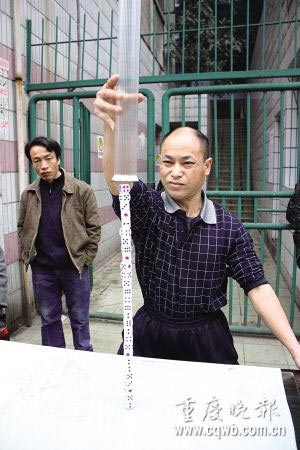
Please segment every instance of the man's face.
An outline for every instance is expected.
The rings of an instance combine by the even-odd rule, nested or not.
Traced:
[[[200,195],[201,189],[205,181],[206,177],[210,173],[212,162],[211,158],[204,159],[203,153],[201,148],[201,144],[198,139],[191,130],[183,129],[179,129],[172,133],[164,142],[161,149],[160,177],[165,190],[175,201],[181,202],[192,200]]]
[[[55,152],[49,152],[45,147],[36,145],[38,146],[33,146],[30,150],[30,155],[33,166],[38,175],[44,180],[49,183],[60,176],[59,166],[60,162],[60,159],[56,157]]]

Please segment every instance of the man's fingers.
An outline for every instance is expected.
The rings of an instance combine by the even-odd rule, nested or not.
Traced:
[[[129,102],[134,101],[142,102],[144,99],[144,94],[125,94],[115,89],[119,80],[119,75],[114,73],[107,81],[97,93],[96,99],[94,103],[95,113],[98,116],[113,130],[115,126],[115,116],[121,114],[122,110],[120,104],[124,106]],[[117,104],[117,102],[121,102]]]
[[[140,103],[144,101],[145,97],[143,94],[139,93],[138,96],[138,102]]]
[[[105,113],[109,114],[109,115],[114,117],[115,115],[120,114],[122,110],[121,106],[110,103],[105,100],[102,99],[104,98],[99,97],[95,100],[94,104],[95,108],[96,108],[100,111],[102,111]]]
[[[95,106],[95,111],[96,115],[102,119],[104,123],[110,127],[112,131],[113,131],[115,127],[115,123],[114,121],[109,114],[103,113],[104,112]]]
[[[119,76],[118,74],[114,74],[109,78],[103,87],[111,89],[114,89],[116,86],[119,80]]]

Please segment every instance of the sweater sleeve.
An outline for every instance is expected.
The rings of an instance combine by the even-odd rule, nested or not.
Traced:
[[[236,231],[236,235],[229,255],[228,262],[231,276],[236,280],[247,295],[250,290],[262,284],[269,284],[265,277],[263,267],[255,252],[252,238],[241,222],[239,224]]]

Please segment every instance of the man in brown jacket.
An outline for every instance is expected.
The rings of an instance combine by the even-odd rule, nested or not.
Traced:
[[[20,213],[18,224],[18,230],[21,246],[22,258],[26,266],[31,265],[34,295],[41,318],[42,326],[42,345],[65,347],[65,340],[61,321],[62,307],[61,297],[64,292],[72,328],[74,349],[92,351],[89,328],[89,304],[90,296],[88,268],[96,255],[101,233],[100,219],[97,202],[93,191],[89,185],[84,182],[71,177],[60,167],[61,148],[56,141],[43,137],[37,137],[25,146],[25,153],[35,170],[39,178],[26,188],[21,196]]]

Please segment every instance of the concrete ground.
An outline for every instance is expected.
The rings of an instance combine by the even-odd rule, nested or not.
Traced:
[[[274,338],[270,337],[234,335],[235,346],[239,356],[239,364],[295,369],[296,367],[289,353],[281,343]],[[103,312],[117,314],[122,314],[122,292],[119,269],[120,255],[116,254],[100,271],[94,274],[94,285],[91,300],[90,312]],[[121,340],[122,322],[109,320],[91,319],[90,324],[91,336],[95,352],[116,353]],[[39,316],[34,316],[32,327],[22,327],[11,336],[12,341],[41,345]],[[233,310],[233,322],[240,325],[243,320],[243,292],[238,288],[234,287]],[[142,305],[142,296],[134,270],[133,286],[134,312]],[[68,349],[72,347],[72,337],[69,319],[63,315],[62,320]],[[290,297],[287,287],[282,278],[281,283],[280,300],[287,311]],[[271,257],[267,253],[264,264],[268,278],[272,281],[272,277],[275,272],[275,266]],[[249,307],[248,323],[253,324],[258,319],[253,310]],[[296,331],[300,329],[300,317],[298,309],[295,310]],[[223,311],[227,313],[228,307]]]

